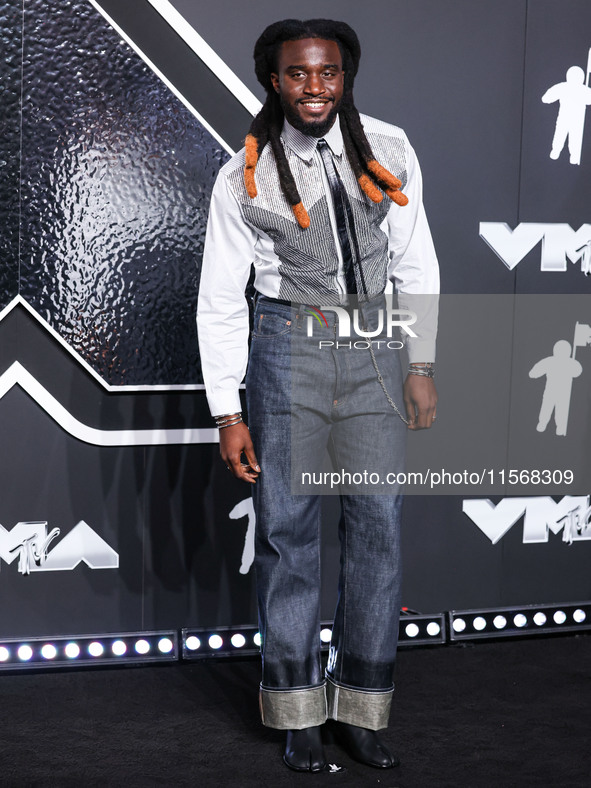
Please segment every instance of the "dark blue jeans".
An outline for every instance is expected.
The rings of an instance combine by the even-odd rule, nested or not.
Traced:
[[[393,689],[392,677],[396,651],[400,602],[400,494],[342,494],[342,516],[339,528],[341,562],[338,599],[326,678],[321,671],[319,632],[320,604],[320,497],[316,494],[291,494],[292,448],[302,463],[299,447],[292,447],[292,422],[295,417],[307,445],[304,457],[322,457],[327,446],[338,468],[372,469],[378,456],[381,466],[400,471],[404,462],[406,427],[389,404],[380,385],[368,350],[330,347],[318,349],[319,340],[335,337],[335,315],[325,311],[328,327],[315,324],[314,342],[299,344],[306,333],[308,315],[302,307],[290,307],[260,298],[256,308],[246,388],[249,427],[262,471],[253,491],[257,521],[255,561],[263,662],[261,705],[264,724],[277,728],[293,729],[322,724],[328,717],[372,729],[386,727]],[[402,390],[399,358],[395,350],[374,351],[390,395],[402,407]],[[297,338],[298,357],[291,360]]]

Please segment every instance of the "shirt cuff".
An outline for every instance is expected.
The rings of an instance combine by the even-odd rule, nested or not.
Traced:
[[[206,394],[210,410],[213,417],[221,415],[240,413],[243,410],[238,391],[217,391]]]
[[[409,363],[434,363],[436,354],[436,346],[434,341],[427,339],[415,338],[409,337],[406,346],[408,355]]]

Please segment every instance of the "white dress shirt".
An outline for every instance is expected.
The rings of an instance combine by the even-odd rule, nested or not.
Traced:
[[[249,315],[245,292],[252,265],[255,271],[255,288],[260,294],[275,298],[285,298],[282,288],[282,260],[276,252],[276,241],[245,216],[245,202],[241,202],[236,192],[236,171],[244,168],[244,148],[221,169],[213,189],[202,265],[197,314],[200,355],[209,406],[213,416],[241,411],[239,388],[245,374],[248,358]],[[399,149],[404,173],[403,190],[410,202],[402,207],[391,202],[379,228],[386,235],[388,248],[387,277],[391,280],[403,306],[403,294],[436,294],[439,290],[439,269],[422,201],[422,177],[415,153],[402,129],[361,115],[365,131],[375,152],[371,134],[378,140],[389,134]],[[334,288],[336,292],[346,293],[342,259],[330,189],[317,147],[317,139],[303,134],[285,122],[281,138],[287,155],[298,157],[316,178],[321,180],[333,234],[333,248],[337,258]],[[424,322],[432,324],[428,334],[408,342],[409,361],[435,361],[434,333],[437,314],[437,302],[430,298]],[[338,119],[325,137],[339,167],[349,166],[343,151],[343,140]],[[344,178],[347,190],[351,188],[350,181]],[[276,190],[280,190],[277,177]],[[383,204],[390,202],[386,196]]]

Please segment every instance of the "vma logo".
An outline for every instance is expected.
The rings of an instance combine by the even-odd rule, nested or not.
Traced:
[[[496,506],[488,499],[463,500],[462,510],[495,545],[522,516],[523,518],[523,544],[549,542],[549,532],[556,534],[562,531],[562,541],[570,545],[576,541],[591,540],[591,515],[590,496],[565,496],[557,503],[550,497],[503,498]]]
[[[580,260],[582,272],[588,276],[591,272],[591,224],[583,224],[576,232],[567,223],[520,223],[512,231],[508,224],[501,222],[481,222],[479,226],[480,236],[511,271],[541,241],[541,271],[566,271],[568,262],[575,263]]]
[[[18,557],[18,570],[23,576],[35,572],[72,570],[82,561],[93,569],[116,569],[119,565],[119,556],[86,522],[80,521],[59,543],[53,544],[61,532],[59,528],[53,528],[48,534],[46,521],[24,521],[16,524],[10,532],[0,524],[0,558],[10,565]]]

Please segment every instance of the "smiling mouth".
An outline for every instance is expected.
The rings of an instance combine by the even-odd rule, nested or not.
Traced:
[[[318,110],[324,108],[331,100],[328,99],[324,100],[300,100],[299,103],[309,109],[314,109]]]

